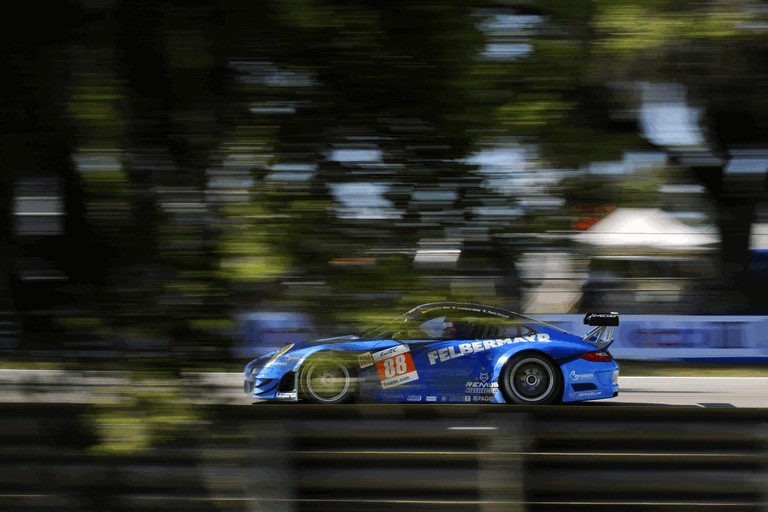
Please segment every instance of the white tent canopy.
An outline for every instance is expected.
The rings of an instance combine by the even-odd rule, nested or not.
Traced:
[[[673,251],[685,251],[706,249],[720,241],[718,235],[692,228],[661,209],[641,208],[618,208],[587,230],[576,235],[576,241],[612,249],[631,248]]]

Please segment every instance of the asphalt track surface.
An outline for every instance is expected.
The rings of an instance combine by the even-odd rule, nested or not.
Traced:
[[[608,400],[590,402],[590,405],[643,406],[653,405],[660,406],[728,407],[745,408],[768,408],[768,377],[673,377],[619,377],[620,393],[618,397]]]
[[[620,395],[612,399],[584,402],[580,406],[599,407],[628,406],[657,406],[711,408],[768,408],[768,377],[625,377],[620,377]],[[86,403],[115,401],[128,389],[146,387],[167,387],[167,383],[146,381],[139,382],[131,381],[126,373],[118,372],[77,372],[53,370],[6,370],[0,370],[0,403]],[[241,405],[250,405],[251,401],[242,392],[242,374],[238,372],[229,373],[211,372],[183,374],[186,385],[180,386],[190,402]]]

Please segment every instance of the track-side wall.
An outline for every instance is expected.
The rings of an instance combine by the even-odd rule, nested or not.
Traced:
[[[768,411],[752,409],[707,409],[596,407],[533,407],[394,405],[348,406],[259,405],[250,407],[217,406],[200,408],[201,422],[179,426],[177,439],[136,452],[114,453],[99,451],[100,435],[92,428],[97,406],[68,405],[6,404],[0,412],[0,509],[18,512],[150,511],[219,512],[379,511],[538,512],[559,510],[592,512],[624,510],[665,511],[734,510],[768,512]]]

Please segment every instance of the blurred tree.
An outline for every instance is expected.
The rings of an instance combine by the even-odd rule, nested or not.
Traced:
[[[421,239],[461,243],[473,229],[479,231],[482,245],[500,243],[493,233],[503,232],[505,227],[476,216],[477,209],[485,204],[504,204],[504,198],[482,186],[483,179],[466,160],[493,109],[476,88],[488,88],[476,73],[475,57],[483,50],[484,37],[476,28],[475,7],[459,4],[435,6],[420,2],[356,3],[309,1],[271,4],[271,9],[258,10],[264,16],[273,16],[277,26],[263,43],[250,48],[250,77],[255,111],[263,113],[265,101],[288,107],[290,114],[268,118],[278,124],[273,162],[257,168],[252,207],[261,221],[271,214],[269,245],[281,257],[283,275],[293,273],[325,284],[315,290],[321,296],[332,289],[333,303],[308,301],[304,306],[331,316],[340,311],[381,309],[382,299],[404,297],[403,302],[444,298],[452,292],[419,279],[411,257]],[[379,205],[345,207],[345,199],[353,196],[356,189]],[[254,116],[249,122],[255,133],[265,119]],[[506,263],[497,272],[514,272],[514,266]],[[372,264],[348,263],[365,256]],[[253,8],[246,19],[258,19]],[[472,253],[471,242],[466,241],[466,254]],[[250,232],[267,227],[249,226]]]
[[[22,312],[26,331],[47,332],[49,316],[37,314],[62,302],[61,273],[65,272],[81,280],[87,275],[83,269],[89,253],[80,254],[87,237],[80,191],[72,159],[71,125],[66,115],[66,91],[70,78],[67,67],[60,64],[67,59],[72,35],[70,31],[76,22],[79,12],[76,2],[61,1],[22,4],[14,7],[13,14],[4,17],[0,28],[3,51],[0,60],[4,74],[0,89],[3,95],[3,105],[0,109],[0,124],[3,128],[0,152],[0,310]],[[57,23],[47,25],[40,20],[40,9],[44,9]],[[49,217],[35,219],[34,205],[44,205],[42,212]],[[14,30],[23,25],[26,30]]]
[[[107,329],[117,329],[126,340],[171,340],[174,351],[201,350],[203,333],[194,330],[211,319],[220,318],[226,306],[218,281],[212,206],[207,199],[208,171],[221,163],[220,148],[241,104],[231,99],[230,41],[218,3],[108,1],[87,4],[74,59],[75,84],[71,91],[70,110],[78,125],[80,172],[86,184],[85,200],[91,212],[90,221],[103,245],[104,271],[95,308],[108,319]]]
[[[16,176],[33,168],[57,176],[65,212],[64,245],[47,247],[74,282],[63,302],[78,302],[94,331],[134,338],[168,339],[194,349],[200,326],[217,324],[231,309],[298,306],[323,315],[329,324],[373,316],[381,309],[446,298],[500,301],[515,308],[520,292],[515,265],[518,252],[542,243],[516,234],[570,228],[568,207],[597,195],[618,204],[639,203],[663,182],[665,174],[605,179],[583,171],[595,162],[618,161],[630,150],[662,151],[680,165],[693,169],[715,194],[721,213],[723,287],[740,290],[756,305],[764,302],[742,274],[748,255],[748,228],[764,189],[726,172],[735,150],[756,148],[765,138],[763,11],[753,2],[567,1],[446,3],[303,0],[287,2],[74,0],[56,3],[57,31],[3,32],[6,102],[0,114],[6,130],[0,162],[0,288],[8,290],[22,247],[11,230]],[[685,108],[700,110],[699,139],[683,145],[655,138],[643,121],[654,85],[675,84],[684,90]],[[424,247],[447,256],[461,248],[461,259],[430,268],[414,266],[414,255]],[[490,172],[476,155],[501,148],[495,171]],[[487,280],[492,291],[450,285]],[[34,17],[38,4],[29,4],[25,16]]]
[[[765,284],[747,273],[751,256],[749,245],[750,228],[755,216],[755,205],[766,197],[765,169],[760,170],[760,160],[765,158],[768,123],[768,98],[765,85],[768,80],[764,65],[767,57],[765,8],[758,3],[749,1],[729,2],[682,2],[669,0],[656,2],[597,2],[593,25],[596,36],[593,64],[605,82],[634,81],[640,83],[677,84],[684,88],[689,108],[701,111],[701,120],[696,128],[700,133],[699,141],[656,140],[656,146],[669,155],[674,163],[690,170],[710,190],[717,205],[717,222],[722,241],[720,251],[720,281],[711,294],[716,303],[711,306],[714,310],[740,313],[762,311],[766,305],[761,292]],[[655,98],[673,103],[675,98]]]

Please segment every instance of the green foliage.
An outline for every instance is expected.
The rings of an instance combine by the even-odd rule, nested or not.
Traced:
[[[90,415],[99,443],[90,448],[94,454],[134,454],[148,451],[156,447],[175,443],[182,438],[196,434],[204,425],[203,420],[178,386],[162,375],[135,375],[139,378],[133,382],[133,387],[123,388],[116,402],[95,407]]]
[[[552,125],[556,125],[564,122],[574,107],[573,103],[566,102],[556,96],[532,93],[518,97],[513,103],[502,106],[497,111],[497,116],[502,126],[509,128],[511,133],[529,136],[541,133]]]
[[[570,229],[572,205],[600,200],[619,206],[658,204],[658,186],[677,178],[666,168],[626,177],[590,175],[581,171],[594,162],[620,161],[626,151],[653,150],[636,121],[640,103],[636,81],[684,83],[695,106],[740,102],[762,119],[768,118],[761,67],[765,51],[764,32],[743,27],[761,20],[749,2],[601,1],[541,0],[522,4],[303,0],[182,5],[164,0],[147,3],[82,0],[65,3],[84,12],[62,26],[72,39],[29,37],[4,53],[11,85],[3,114],[16,138],[5,146],[3,166],[57,179],[67,196],[67,256],[55,255],[56,265],[88,276],[88,287],[69,286],[66,300],[82,309],[54,324],[71,333],[172,340],[177,354],[204,348],[212,332],[225,328],[232,311],[283,306],[311,312],[324,325],[375,321],[422,302],[445,300],[515,301],[494,287],[497,280],[514,277],[514,261],[522,251],[549,250],[556,243],[533,238],[536,233]],[[420,243],[435,241],[458,247],[473,241],[498,258],[483,257],[451,265],[416,266],[413,259]],[[349,184],[377,184],[384,191],[362,215],[346,215],[337,188]],[[499,163],[493,171],[468,163],[479,149],[532,147],[524,162]],[[335,159],[337,149],[376,152],[372,161]],[[530,207],[543,197],[563,200],[563,206]],[[15,190],[12,173],[3,175],[3,190]],[[520,51],[487,52],[491,44]],[[0,246],[2,254],[26,254]],[[72,159],[92,162],[72,167]]]
[[[684,44],[730,38],[740,35],[739,25],[748,21],[750,16],[742,6],[737,4],[728,5],[720,4],[716,9],[708,10],[704,4],[702,9],[696,4],[666,1],[648,2],[632,2],[609,0],[596,1],[597,10],[593,24],[598,34],[597,51],[604,53],[632,53],[646,51],[657,51]]]

